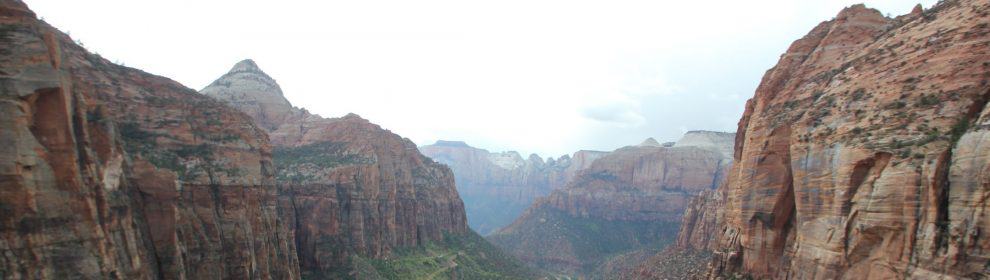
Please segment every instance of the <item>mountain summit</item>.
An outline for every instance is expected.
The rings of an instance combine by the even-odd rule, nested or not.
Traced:
[[[646,139],[641,143],[637,146],[650,147],[661,147],[661,145],[658,141],[651,137]]]
[[[261,70],[253,60],[245,59],[235,64],[232,69],[199,92],[203,94],[228,103],[246,113],[256,120],[259,125],[270,131],[286,120],[289,114],[293,113],[293,107],[284,96],[280,87],[275,80]]]

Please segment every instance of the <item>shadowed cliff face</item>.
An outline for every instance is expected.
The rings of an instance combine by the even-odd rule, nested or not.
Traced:
[[[269,145],[264,132],[256,128],[246,116],[173,81],[137,70],[114,65],[74,44],[70,38],[40,20],[20,1],[0,0],[0,167],[0,278],[23,279],[144,279],[229,278],[290,279],[299,277],[295,251],[287,226],[279,220]]]
[[[515,152],[490,153],[486,150],[471,147],[462,142],[448,141],[439,141],[435,144],[419,147],[423,154],[451,167],[457,182],[458,192],[464,200],[469,224],[474,229],[483,234],[490,234],[513,221],[537,198],[546,196],[553,190],[561,187],[579,171],[589,166],[593,160],[608,153],[593,151],[577,151],[573,158],[566,155],[557,159],[550,158],[546,161],[535,155],[531,155],[527,161]]]
[[[731,160],[720,153],[718,147],[698,147],[694,146],[664,147],[654,141],[647,141],[640,145],[624,147],[596,160],[563,188],[552,192],[549,196],[538,199],[519,219],[490,237],[493,242],[523,260],[554,272],[595,277],[608,277],[604,275],[591,275],[596,271],[615,271],[616,262],[607,262],[610,257],[641,249],[659,249],[674,239],[681,215],[690,199],[698,192],[713,189]],[[730,142],[721,141],[726,147]]]
[[[988,23],[990,4],[984,0],[946,1],[927,11],[916,10],[911,14],[892,19],[859,5],[844,9],[835,19],[824,22],[790,47],[776,67],[768,71],[739,124],[734,164],[726,185],[704,197],[685,215],[679,243],[682,247],[715,249],[710,277],[740,273],[759,278],[772,277],[801,279],[987,277],[990,222],[983,213],[988,207],[985,197],[990,185],[990,150],[986,147],[990,125],[990,110],[986,106],[990,91],[990,27]]]
[[[352,257],[384,258],[391,256],[396,248],[419,246],[442,240],[446,234],[464,234],[468,232],[463,205],[454,186],[454,177],[448,168],[420,154],[412,142],[353,114],[340,118],[324,118],[293,107],[285,100],[277,84],[251,61],[247,60],[237,64],[226,74],[201,92],[242,110],[268,129],[273,144],[276,175],[280,189],[280,204],[286,220],[293,221],[291,226],[299,248],[299,258],[304,274],[319,277],[350,270]]]

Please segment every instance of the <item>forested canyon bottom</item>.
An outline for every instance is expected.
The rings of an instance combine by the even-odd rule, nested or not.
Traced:
[[[558,158],[522,157],[518,152],[490,152],[456,140],[421,146],[355,114],[329,119],[290,104],[279,84],[251,59],[241,61],[199,92],[166,78],[109,62],[42,20],[20,0],[0,0],[0,279],[806,279],[990,279],[990,204],[990,2],[983,0],[949,0],[893,18],[861,5],[849,6],[790,45],[774,67],[766,72],[733,132],[688,131],[675,142],[661,143],[652,138],[610,151],[581,150]]]

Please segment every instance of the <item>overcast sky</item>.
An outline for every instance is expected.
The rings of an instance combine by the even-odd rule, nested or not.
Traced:
[[[322,116],[337,117],[353,112],[422,145],[442,140],[460,140],[491,151],[514,150],[554,157],[581,149],[612,150],[651,137],[672,142],[687,130],[734,131],[746,99],[751,97],[764,72],[773,66],[791,42],[803,36],[819,22],[830,19],[845,6],[863,1],[845,0],[738,1],[511,1],[251,1],[25,0],[38,15],[107,59],[171,78],[199,90],[226,72],[234,63],[252,57],[262,69],[278,81],[290,102]],[[868,6],[894,16],[909,12],[918,0],[865,1]],[[921,4],[929,8],[935,0],[923,0]]]

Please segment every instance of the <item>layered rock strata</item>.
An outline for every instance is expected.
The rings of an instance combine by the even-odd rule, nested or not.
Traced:
[[[168,79],[113,64],[75,44],[71,38],[38,19],[20,0],[1,0],[0,9],[0,212],[0,279],[291,279],[300,277],[295,249],[287,226],[279,219],[270,147],[265,132],[254,126],[249,117]]]
[[[735,161],[726,185],[702,200],[685,215],[680,244],[686,247],[715,249],[708,277],[740,275],[761,278],[822,279],[941,278],[988,278],[990,220],[986,215],[990,165],[990,109],[986,107],[990,94],[990,3],[982,0],[941,1],[935,7],[895,18],[885,18],[880,12],[858,5],[844,9],[834,19],[821,23],[803,38],[793,43],[774,68],[768,71],[740,120],[735,149]]]

